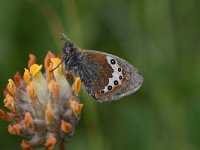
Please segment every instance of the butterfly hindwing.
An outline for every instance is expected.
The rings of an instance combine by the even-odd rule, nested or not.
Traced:
[[[138,70],[126,61],[121,58],[118,57],[111,54],[104,53],[97,51],[83,50],[79,62],[83,63],[84,65],[81,64],[78,66],[83,67],[78,69],[82,71],[78,73],[83,83],[83,86],[85,90],[97,100],[102,102],[105,101],[116,100],[126,95],[128,95],[138,90],[141,85],[143,81],[143,77],[139,74]]]

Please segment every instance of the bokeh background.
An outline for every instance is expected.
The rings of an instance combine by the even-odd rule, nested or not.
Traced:
[[[48,49],[57,54],[62,54],[62,43],[58,33],[62,32],[68,35],[72,41],[82,48],[89,49],[94,49],[114,54],[120,56],[136,66],[144,77],[144,83],[139,91],[118,101],[106,103],[98,103],[82,91],[81,100],[84,106],[81,120],[71,141],[65,144],[67,150],[168,150],[200,150],[200,16],[200,1],[196,0],[185,1],[181,0],[91,0],[84,1],[72,0],[14,0],[10,1],[0,0],[0,83],[1,99],[0,106],[3,107],[3,91],[7,83],[8,78],[12,78],[17,69],[23,72],[23,68],[27,66],[28,54],[33,53],[36,55],[38,63],[42,63]],[[0,120],[0,150],[19,150],[22,137],[11,135],[7,132],[7,123]]]

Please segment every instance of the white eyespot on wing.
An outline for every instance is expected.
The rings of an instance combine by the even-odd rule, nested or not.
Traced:
[[[109,82],[108,85],[105,86],[104,89],[101,90],[101,93],[105,93],[112,90],[112,89],[118,85],[120,85],[122,82],[123,76],[122,72],[122,68],[118,65],[118,63],[116,59],[110,56],[106,56],[108,62],[114,71],[113,70],[112,76],[113,77],[109,78]]]

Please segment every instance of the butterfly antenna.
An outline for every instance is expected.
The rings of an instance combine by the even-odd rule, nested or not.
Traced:
[[[66,42],[65,45],[69,44],[70,43],[74,45],[74,47],[78,47],[77,46],[75,43],[71,42],[71,40],[63,33],[59,33],[61,37],[60,40],[64,40]]]
[[[60,40],[63,40],[68,43],[71,42],[69,38],[63,33],[59,33],[61,37]]]
[[[55,70],[65,61],[66,56],[65,54],[62,58],[61,62],[54,68],[48,72],[53,72]]]

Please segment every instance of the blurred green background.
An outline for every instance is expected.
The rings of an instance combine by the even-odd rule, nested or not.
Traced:
[[[0,83],[1,99],[3,100],[3,91],[7,83],[8,78],[12,78],[17,69],[23,72],[23,68],[27,66],[28,54],[33,52],[37,57],[38,63],[42,63],[46,53],[50,50],[57,54],[61,54],[62,43],[59,39],[58,33],[63,32],[69,36],[69,38],[82,48],[89,49],[94,49],[114,54],[123,58],[138,68],[144,77],[144,82],[140,90],[130,96],[122,98],[121,100],[107,103],[98,103],[82,92],[81,101],[84,105],[81,121],[77,127],[71,142],[66,143],[66,150],[176,150],[200,150],[200,15],[200,1],[196,0],[191,0],[187,1],[179,0],[95,0],[80,1],[76,0],[14,0],[10,1],[0,0]],[[0,150],[19,150],[22,137],[11,135],[7,132],[7,127],[8,123],[0,120]],[[3,107],[3,101],[0,102],[0,106]]]

